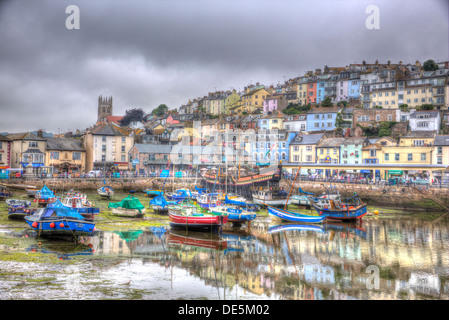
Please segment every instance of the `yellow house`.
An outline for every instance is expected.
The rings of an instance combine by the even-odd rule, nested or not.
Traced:
[[[433,164],[445,164],[449,166],[449,135],[438,135],[435,137],[434,144],[433,160]]]
[[[58,138],[47,138],[46,163],[53,168],[53,173],[73,173],[78,172],[80,173],[85,172],[86,167],[86,151],[81,140],[80,139]]]
[[[345,140],[345,138],[328,138],[320,140],[316,147],[316,163],[329,163],[338,164],[340,161],[340,147]]]
[[[307,100],[307,83],[303,83],[299,82],[296,86],[297,91],[297,95],[298,103],[301,105],[305,105],[308,103]]]
[[[289,163],[316,163],[316,147],[320,140],[325,136],[324,133],[320,133],[320,134],[298,135],[290,142],[289,147]]]
[[[394,146],[386,146],[382,147],[382,156],[380,160],[382,164],[432,164],[432,155],[434,148],[433,146],[435,134],[432,132],[426,132],[412,132],[400,138],[399,143]]]
[[[258,86],[254,88],[246,88],[244,93],[241,98],[242,106],[241,110],[243,111],[241,112],[247,111],[245,112],[251,113],[255,112],[257,110],[262,110],[263,108],[263,102],[268,95],[269,97],[270,93],[262,86]]]
[[[234,109],[240,106],[241,105],[240,102],[241,98],[239,94],[235,91],[237,90],[233,90],[231,94],[228,96],[226,98],[224,103],[225,107],[225,112],[226,114],[230,114],[232,111]]]

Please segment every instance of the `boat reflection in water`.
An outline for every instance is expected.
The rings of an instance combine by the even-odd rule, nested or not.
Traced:
[[[212,249],[214,250],[221,251],[227,249],[227,241],[220,236],[220,235],[215,233],[195,232],[190,231],[188,232],[181,230],[171,229],[168,235],[168,240],[167,242],[170,249],[175,248],[179,248],[179,246],[188,246],[198,248]]]

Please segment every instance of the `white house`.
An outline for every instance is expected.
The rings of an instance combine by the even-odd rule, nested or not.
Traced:
[[[307,128],[307,115],[305,114],[300,114],[298,115],[289,115],[284,118],[284,129],[290,132],[306,132]]]
[[[417,111],[410,115],[409,123],[411,131],[435,131],[438,133],[440,129],[441,121],[440,113],[437,111],[430,110],[428,111]]]

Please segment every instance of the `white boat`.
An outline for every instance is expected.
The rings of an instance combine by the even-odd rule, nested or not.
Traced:
[[[104,186],[100,188],[97,191],[100,196],[108,198],[108,199],[114,195],[114,191],[112,187],[108,186]]]
[[[291,204],[291,199],[286,199],[288,198],[288,194],[285,190],[276,188],[271,188],[269,189],[259,189],[253,190],[252,196],[253,198],[253,202],[256,204],[268,205],[273,206],[283,206]]]
[[[207,193],[202,193],[198,196],[197,201],[198,204],[201,208],[208,209],[221,205],[221,201],[219,201],[218,196],[220,194],[216,193],[212,193],[206,194]]]

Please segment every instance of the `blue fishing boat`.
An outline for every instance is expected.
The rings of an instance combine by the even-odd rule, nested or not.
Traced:
[[[270,206],[267,206],[269,215],[273,217],[292,222],[313,223],[319,223],[323,222],[326,218],[325,216],[319,216],[305,215],[285,210]]]
[[[314,196],[314,193],[303,191],[299,186],[298,190],[298,194],[292,196],[291,199],[291,203],[294,204],[301,206],[306,206],[304,207],[310,208],[311,207],[311,203],[309,198],[310,196]]]
[[[179,202],[177,201],[167,201],[162,194],[153,198],[150,202],[150,208],[152,208],[155,213],[160,214],[168,214],[168,210],[171,205],[175,205]]]
[[[361,218],[367,214],[366,204],[362,203],[362,202],[356,192],[354,195],[344,201],[341,201],[340,198],[333,199],[328,197],[329,198],[320,198],[319,202],[312,198],[310,200],[312,205],[319,214],[319,215],[327,218],[332,220],[349,221],[355,221]]]
[[[187,198],[192,198],[192,194],[190,190],[186,189],[179,189],[174,193],[166,193],[167,198],[168,200],[172,200],[181,201]]]
[[[33,215],[24,217],[29,226],[33,228],[37,232],[38,236],[49,237],[66,237],[75,238],[78,236],[86,235],[87,236],[92,235],[95,230],[95,224],[93,221],[85,219],[79,212],[64,205],[57,199],[55,202],[47,205],[47,207],[40,209]]]
[[[12,199],[8,199],[7,198],[6,203],[8,206],[8,218],[11,219],[22,219],[26,216],[27,216],[31,215],[35,213],[36,209],[31,207],[31,201],[21,200]]]
[[[163,191],[161,190],[155,190],[147,189],[142,191],[146,194],[147,197],[154,197],[158,196],[163,195]]]
[[[253,203],[241,201],[234,199],[229,199],[226,194],[224,203],[227,204],[237,206],[242,208],[246,210],[247,211],[254,212],[259,210],[260,209],[259,206]]]
[[[100,213],[100,208],[96,207],[90,202],[87,199],[87,194],[82,194],[78,192],[73,191],[69,191],[66,195],[62,202],[66,206],[73,209],[78,211],[81,215],[87,219],[93,220],[95,216]]]
[[[199,195],[197,199],[197,202],[200,207],[204,209],[211,209],[217,206],[219,206],[221,205],[221,201],[219,201],[218,196],[220,194],[216,193],[212,193],[206,194],[207,193],[203,193]]]
[[[231,206],[227,206],[221,205],[222,206],[218,206],[210,208],[209,207],[209,211],[213,214],[220,215],[226,215],[228,218],[228,222],[238,223],[242,223],[250,221],[255,219],[256,218],[256,214],[243,210],[240,208]]]
[[[292,230],[307,231],[324,232],[323,228],[321,226],[313,225],[293,224],[282,224],[278,225],[272,226],[268,228],[268,234],[272,234],[280,232],[288,231]]]

